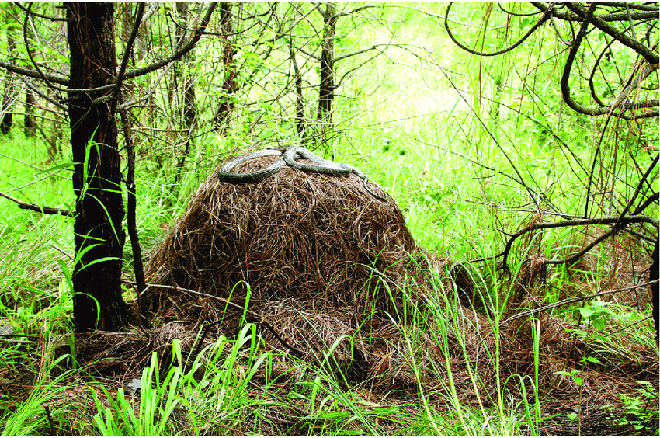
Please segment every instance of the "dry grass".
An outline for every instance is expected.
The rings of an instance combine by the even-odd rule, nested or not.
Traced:
[[[358,176],[340,177],[302,172],[290,167],[257,184],[234,184],[219,182],[215,174],[202,184],[191,200],[186,212],[152,256],[146,272],[150,282],[200,291],[229,300],[240,307],[244,305],[249,284],[249,309],[277,330],[282,338],[311,359],[317,358],[342,336],[348,336],[335,347],[334,358],[344,371],[360,380],[381,372],[395,355],[389,342],[383,342],[384,335],[395,336],[397,331],[392,325],[402,313],[401,285],[414,278],[414,287],[406,289],[416,302],[429,287],[428,275],[433,269],[442,273],[446,263],[430,257],[417,245],[406,227],[401,211],[393,201],[383,202],[368,194]],[[145,295],[145,301],[153,316],[162,320],[212,321],[223,318],[222,331],[235,333],[239,314],[231,307],[224,309],[215,301],[184,293],[153,287]],[[244,164],[236,171],[250,171],[268,166],[274,157],[263,157]],[[277,344],[273,334],[264,332],[267,341]]]

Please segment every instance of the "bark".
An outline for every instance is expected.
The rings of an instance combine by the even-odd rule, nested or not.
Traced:
[[[13,108],[14,80],[14,73],[8,70],[5,72],[4,87],[2,98],[2,102],[0,102],[0,113],[2,116],[0,120],[0,132],[4,135],[8,134],[13,124]],[[10,24],[10,18],[8,13],[5,17],[6,34],[8,53],[11,54],[15,53],[16,47],[13,28]],[[15,63],[15,59],[11,59],[11,63]]]
[[[192,51],[182,56],[180,60],[176,62],[175,75],[175,80],[183,94],[183,111],[181,115],[181,126],[188,131],[184,150],[176,165],[176,171],[173,191],[176,190],[188,156],[190,151],[190,138],[195,128],[197,113],[195,103],[195,94],[193,78],[190,72],[192,62],[194,58]],[[177,15],[185,25],[188,23],[188,3],[182,2],[176,2]],[[180,28],[177,31],[177,46],[183,43],[185,35]]]
[[[35,136],[36,132],[36,122],[34,112],[34,108],[36,103],[34,95],[30,89],[26,87],[25,96],[25,105],[24,128],[24,133],[26,137],[31,137]]]
[[[36,133],[36,121],[34,113],[36,101],[33,93],[30,88],[25,88],[25,104],[24,127],[24,133],[26,137],[34,137]],[[25,34],[24,37],[25,41],[32,41],[31,32],[24,29]],[[28,50],[31,56],[34,56],[34,50],[32,46],[28,46]]]
[[[220,6],[220,24],[224,42],[223,54],[224,80],[222,86],[223,94],[222,92],[221,101],[216,112],[216,126],[220,128],[221,133],[225,133],[234,107],[233,96],[238,89],[236,64],[234,59],[236,51],[232,43],[233,36],[234,31],[231,10],[232,6],[232,2],[222,2]]]
[[[320,65],[320,83],[317,120],[324,125],[330,125],[332,122],[332,106],[334,98],[334,91],[335,87],[334,82],[334,46],[335,32],[337,17],[335,13],[336,9],[334,3],[326,3],[324,13],[323,11],[324,27]]]
[[[652,256],[652,263],[650,267],[650,281],[654,281],[656,282],[651,284],[652,298],[652,312],[655,323],[656,339],[658,343],[660,334],[659,325],[659,288],[660,286],[658,282],[659,276],[658,256],[659,257],[658,249],[660,241],[656,239]]]
[[[122,227],[124,213],[121,189],[120,155],[117,143],[117,129],[114,118],[110,113],[110,101],[93,101],[113,92],[112,88],[104,92],[69,92],[69,111],[73,160],[76,164],[74,169],[73,184],[77,199],[74,226],[76,255],[76,264],[73,276],[75,324],[78,331],[87,331],[97,329],[117,331],[127,324],[126,306],[121,295],[120,279],[123,247],[125,237]],[[67,3],[68,39],[70,50],[70,89],[89,89],[105,85],[112,81],[117,66],[115,53],[112,3]]]

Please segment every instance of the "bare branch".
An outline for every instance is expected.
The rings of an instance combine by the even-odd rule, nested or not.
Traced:
[[[640,180],[634,192],[627,205],[622,212],[620,216],[620,221],[622,221],[625,216],[631,208],[642,188],[646,182],[651,172],[655,167],[658,163],[660,158],[660,154],[656,154],[654,159]]]
[[[212,14],[217,6],[217,2],[213,2],[209,6],[205,15],[199,25],[192,38],[183,46],[168,57],[160,60],[148,66],[130,71],[126,72],[125,77],[126,79],[130,79],[144,75],[157,70],[166,65],[180,58],[191,50],[199,40],[204,32],[210,20]]]
[[[638,41],[625,35],[625,34],[607,23],[601,16],[594,15],[593,12],[598,3],[591,3],[589,10],[585,10],[582,6],[577,3],[566,2],[566,6],[574,12],[587,23],[593,24],[594,26],[616,39],[622,44],[632,49],[646,59],[649,64],[659,64],[659,56],[657,52],[645,46]],[[628,20],[628,15],[621,15],[621,20]],[[657,18],[657,11],[652,18]]]
[[[24,202],[2,192],[0,192],[0,196],[5,198],[18,204],[19,208],[38,212],[44,214],[58,214],[69,217],[74,217],[69,210],[51,207],[44,207],[29,203]]]
[[[657,279],[649,282],[631,286],[621,289],[604,291],[581,297],[574,297],[566,299],[534,309],[525,311],[512,316],[501,322],[501,324],[506,324],[516,319],[528,316],[531,316],[537,313],[580,301],[584,301],[606,295],[619,293],[634,289],[641,288],[657,283]]]
[[[145,4],[141,1],[138,5],[138,8],[132,31],[129,37],[123,57],[119,72],[115,81],[115,87],[112,100],[110,114],[114,114],[116,109],[117,102],[117,98],[120,92],[122,83],[124,79],[124,75],[133,46],[136,36],[144,15]]]
[[[32,3],[30,1],[28,9],[27,7],[26,9],[20,2],[14,2],[15,5],[25,12],[40,18],[52,21],[66,22],[70,21],[68,20],[70,19],[51,16],[46,15],[33,12],[29,9],[32,7]]]
[[[0,67],[5,69],[11,72],[30,77],[34,78],[39,79],[47,78],[50,82],[59,84],[60,85],[67,86],[69,82],[68,78],[66,78],[50,75],[43,74],[41,75],[34,70],[18,66],[13,64],[0,61]]]
[[[574,110],[579,113],[592,116],[605,115],[609,114],[626,119],[648,118],[657,115],[657,111],[634,115],[628,115],[620,113],[613,113],[616,108],[620,108],[624,111],[634,109],[654,107],[660,106],[660,101],[656,99],[642,102],[635,102],[627,104],[622,104],[632,89],[632,85],[641,83],[653,71],[657,70],[657,64],[651,65],[644,69],[636,81],[632,81],[631,86],[625,89],[610,105],[602,107],[587,107],[582,105],[575,101],[571,95],[569,84],[569,80],[571,73],[573,63],[591,22],[589,20],[598,3],[592,3],[588,11],[585,12],[585,18],[574,40],[566,60],[560,84],[563,100]]]
[[[459,42],[451,32],[448,22],[448,16],[453,3],[450,3],[447,7],[444,21],[446,30],[450,38],[457,46],[471,54],[486,57],[496,56],[513,50],[521,44],[551,17],[551,8],[548,8],[538,22],[533,25],[532,28],[515,43],[508,47],[494,52],[487,53],[481,52],[471,49]]]
[[[621,217],[607,217],[579,219],[555,222],[550,222],[534,223],[511,235],[502,253],[503,256],[502,269],[507,270],[507,261],[510,250],[515,240],[525,234],[532,231],[540,229],[549,229],[588,225],[616,225],[604,236],[607,237],[616,230],[622,229],[629,224],[638,223],[647,223],[657,228],[659,224],[658,219],[649,216],[639,215],[632,215]],[[552,264],[560,264],[570,262],[585,253],[595,245],[588,246],[587,251],[580,251],[577,257],[572,256],[564,260],[547,260],[543,263]],[[604,239],[597,240],[597,243]]]

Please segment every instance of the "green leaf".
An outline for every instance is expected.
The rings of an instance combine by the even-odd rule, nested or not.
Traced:
[[[76,164],[80,164],[81,163],[71,162],[67,162],[49,168],[41,171],[36,174],[38,175],[44,173],[54,172],[55,171],[61,169],[69,168],[73,168]]]
[[[589,356],[585,358],[585,360],[591,363],[593,363],[602,364],[600,360],[594,357],[590,356]]]
[[[597,319],[593,321],[592,322],[593,327],[597,329],[598,330],[603,331],[605,327],[605,321],[602,319]]]
[[[583,307],[585,308],[580,308],[579,311],[583,318],[588,318],[593,315],[594,311],[594,310],[588,307]]]

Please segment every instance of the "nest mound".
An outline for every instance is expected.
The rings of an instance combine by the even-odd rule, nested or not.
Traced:
[[[196,321],[222,319],[226,330],[234,332],[241,312],[226,312],[244,305],[249,297],[248,307],[280,332],[281,337],[300,350],[318,352],[329,347],[342,335],[352,336],[369,316],[371,329],[388,332],[393,330],[382,327],[400,314],[402,305],[401,285],[406,284],[407,300],[427,287],[431,271],[443,274],[446,263],[425,253],[415,242],[407,228],[401,211],[394,201],[380,201],[366,191],[360,178],[354,174],[344,177],[304,172],[285,166],[277,173],[258,183],[226,183],[218,180],[217,171],[201,185],[190,201],[187,210],[152,255],[146,270],[149,282],[197,291],[231,301],[233,307],[222,306],[217,300],[203,299],[178,290],[151,287],[144,295],[145,307],[161,320]],[[236,172],[250,172],[268,167],[276,157],[260,157],[237,166]],[[334,353],[350,362],[355,358],[349,347],[338,346]],[[365,357],[363,365],[373,366],[379,359]],[[388,197],[379,187],[369,182],[374,191]],[[318,343],[310,340],[309,332],[317,332]],[[376,323],[372,316],[377,314],[387,315]]]
[[[217,172],[201,185],[191,200],[186,212],[152,256],[147,269],[147,276],[151,282],[197,290],[228,299],[242,306],[249,284],[251,304],[295,299],[298,304],[305,302],[317,311],[331,311],[339,308],[356,316],[364,315],[375,308],[395,313],[396,294],[381,294],[384,289],[396,290],[396,286],[407,275],[430,267],[427,259],[407,229],[401,211],[393,201],[385,202],[376,199],[365,190],[361,179],[353,174],[343,177],[303,172],[286,166],[278,173],[258,183],[231,184],[218,181]],[[275,157],[260,157],[238,167],[239,172],[258,170],[271,164]],[[147,300],[153,304],[153,294],[148,294]]]

